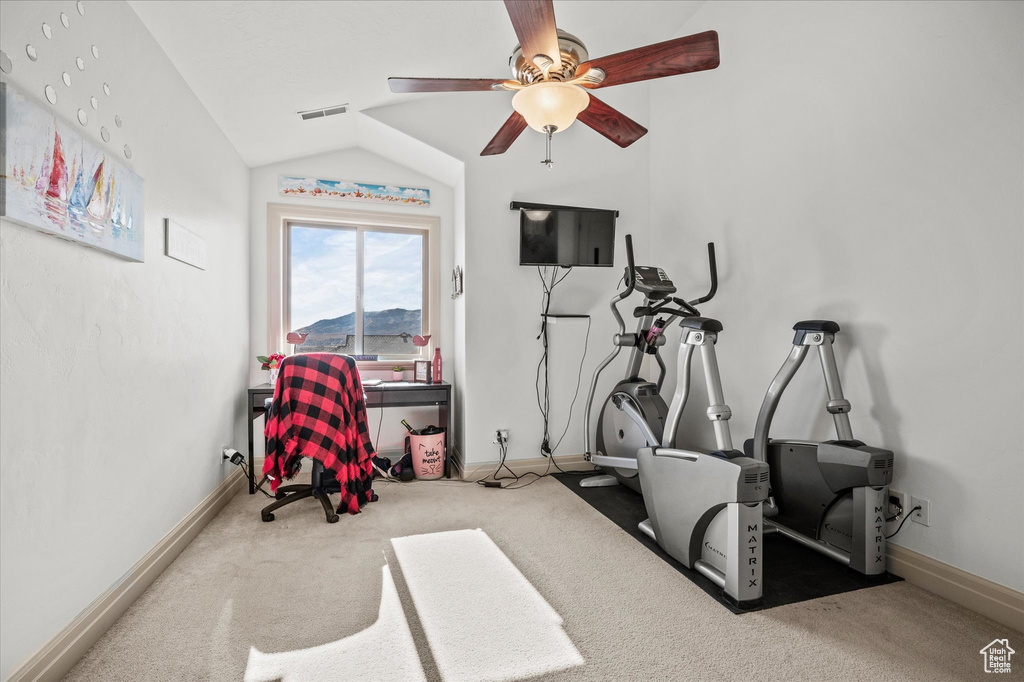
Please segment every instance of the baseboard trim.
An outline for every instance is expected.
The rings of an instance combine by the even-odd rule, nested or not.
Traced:
[[[450,458],[451,456],[450,467],[450,472],[453,477],[461,478],[461,473],[464,468],[465,459],[457,445],[453,444],[451,447]]]
[[[473,480],[481,478],[494,472],[498,466],[498,460],[478,463],[467,463],[460,457],[455,459],[458,478]],[[506,465],[517,475],[522,475],[529,472],[541,473],[547,469],[549,462],[548,458],[542,457],[538,458],[507,460]],[[568,454],[554,457],[554,462],[565,471],[586,471],[595,468],[592,464],[584,459],[583,454]],[[557,469],[552,466],[549,471],[557,473]]]
[[[898,545],[888,544],[889,571],[913,584],[989,618],[1003,625],[1024,633],[1024,594],[1007,587],[962,570],[917,552]]]
[[[240,469],[235,469],[217,487],[120,579],[11,674],[8,682],[23,682],[60,679],[66,674],[194,538],[245,485],[246,480]]]

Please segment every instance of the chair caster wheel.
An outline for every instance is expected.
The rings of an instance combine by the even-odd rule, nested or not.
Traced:
[[[275,494],[275,500],[280,500],[286,497],[287,493],[282,492],[278,492],[276,493]]]
[[[273,513],[270,513],[262,515],[262,521],[265,522],[270,522],[274,521],[275,517]]]
[[[339,519],[339,517],[337,514],[333,514],[329,516],[326,519],[328,523],[337,523]]]

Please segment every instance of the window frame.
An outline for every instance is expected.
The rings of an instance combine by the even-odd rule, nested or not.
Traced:
[[[362,309],[363,292],[362,288],[363,242],[359,232],[388,232],[421,234],[424,240],[423,257],[423,319],[426,333],[430,335],[430,339],[421,356],[399,356],[385,357],[376,361],[358,361],[360,368],[377,369],[389,369],[394,366],[412,367],[415,359],[431,359],[434,349],[440,345],[440,313],[438,268],[439,264],[439,218],[435,216],[420,216],[386,212],[364,211],[325,207],[312,207],[283,204],[268,204],[267,225],[268,251],[268,348],[289,353],[295,353],[295,346],[285,342],[290,315],[290,225],[315,227],[321,225],[326,229],[351,229],[357,231],[357,311]],[[358,346],[362,346],[363,316],[356,315],[356,331]]]

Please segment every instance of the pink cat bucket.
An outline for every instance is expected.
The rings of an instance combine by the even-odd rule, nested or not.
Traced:
[[[428,435],[408,435],[413,462],[413,470],[417,479],[426,480],[432,480],[441,478],[444,472],[445,444],[446,433],[442,432]]]

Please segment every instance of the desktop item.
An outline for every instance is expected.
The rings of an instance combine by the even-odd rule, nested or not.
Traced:
[[[442,360],[440,348],[436,347],[434,354],[432,372],[432,383],[439,384],[442,382]]]
[[[431,383],[431,360],[414,360],[414,381],[420,383]]]

